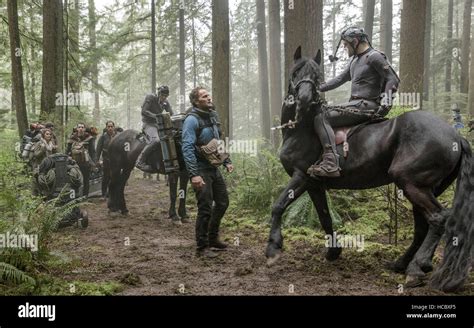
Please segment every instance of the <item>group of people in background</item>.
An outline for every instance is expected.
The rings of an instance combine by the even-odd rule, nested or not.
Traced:
[[[208,146],[222,137],[219,120],[210,95],[205,88],[199,87],[191,91],[190,98],[192,106],[187,112],[183,125],[183,153],[186,166],[196,197],[198,208],[196,231],[197,256],[214,257],[218,255],[215,251],[223,250],[228,246],[219,239],[219,232],[220,222],[229,204],[228,196],[225,182],[218,168],[223,165],[230,174],[234,169],[229,157],[217,164],[210,162],[198,148]],[[91,170],[102,167],[103,171],[102,188],[102,195],[105,199],[108,195],[108,185],[110,181],[110,164],[108,149],[110,142],[122,129],[116,127],[114,122],[109,120],[97,141],[98,131],[93,127],[87,127],[84,123],[80,122],[75,126],[67,141],[66,154],[76,162],[79,167],[83,177],[83,196],[87,197],[89,193],[89,181]],[[161,86],[156,94],[147,96],[142,107],[143,129],[148,138],[148,144],[137,161],[136,166],[146,172],[147,166],[145,159],[150,150],[153,143],[159,142],[159,138],[156,123],[156,116],[165,111],[173,115],[172,107],[167,100],[170,89],[166,86]],[[49,156],[59,151],[58,141],[54,133],[54,125],[50,123],[43,124],[37,123],[32,125],[25,135],[33,144],[32,148],[33,154],[29,162],[34,172],[37,171],[42,161]]]
[[[107,151],[110,141],[115,135],[123,130],[115,127],[114,121],[107,121],[104,129],[97,142],[97,152],[96,149],[96,143],[98,132],[95,127],[87,127],[83,122],[77,123],[67,141],[65,153],[76,162],[79,167],[83,177],[83,196],[88,197],[89,193],[89,181],[92,170],[102,167],[104,173],[102,181],[102,195],[105,199],[107,195],[107,187],[110,180],[109,175],[110,165]],[[60,147],[56,136],[54,133],[54,125],[50,123],[43,124],[39,123],[33,123],[25,134],[25,138],[32,144],[29,150],[31,154],[28,159],[28,164],[33,172],[33,194],[38,195],[36,179],[41,162],[49,156],[59,152]]]

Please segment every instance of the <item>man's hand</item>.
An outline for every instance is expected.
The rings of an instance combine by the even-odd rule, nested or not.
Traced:
[[[232,173],[234,170],[234,166],[232,164],[228,164],[224,167],[226,167],[228,173]]]
[[[199,190],[200,190],[204,187],[205,183],[201,176],[195,176],[191,178],[191,183],[193,188]]]

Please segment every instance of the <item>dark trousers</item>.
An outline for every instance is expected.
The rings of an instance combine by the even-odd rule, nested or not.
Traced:
[[[335,155],[336,154],[335,135],[333,129],[334,128],[349,126],[354,126],[370,120],[370,116],[353,113],[349,111],[350,109],[369,110],[374,110],[378,108],[378,103],[372,101],[362,100],[354,100],[337,106],[347,108],[347,111],[343,112],[329,109],[328,111],[318,113],[315,117],[314,122],[314,127],[323,148],[331,147]]]
[[[88,163],[83,164],[79,165],[79,168],[83,176],[83,194],[82,196],[88,197],[89,191],[90,168],[90,164]]]
[[[198,211],[196,225],[196,238],[198,250],[209,246],[209,241],[214,241],[218,238],[220,223],[228,207],[229,203],[228,195],[224,179],[222,175],[218,169],[210,169],[212,170],[201,171],[200,173],[205,183],[205,184],[201,190],[195,190],[198,206]]]
[[[102,197],[108,197],[108,186],[110,182],[110,162],[109,160],[104,158],[102,167],[103,171],[102,183],[101,187],[102,193]]]

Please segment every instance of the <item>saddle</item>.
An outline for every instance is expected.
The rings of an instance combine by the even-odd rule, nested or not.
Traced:
[[[349,138],[365,126],[373,124],[382,122],[387,120],[387,118],[376,118],[369,121],[360,124],[355,126],[345,127],[334,128],[336,146],[342,145],[344,158],[347,158],[349,151],[349,141],[348,143]]]

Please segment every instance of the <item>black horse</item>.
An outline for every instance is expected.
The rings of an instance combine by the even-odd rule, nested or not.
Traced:
[[[294,55],[295,64],[291,73],[290,90],[296,101],[294,105],[283,105],[281,119],[283,124],[296,119],[296,128],[284,130],[280,159],[291,180],[274,205],[272,211],[272,224],[266,252],[269,266],[281,256],[283,241],[281,231],[282,215],[287,207],[307,190],[315,206],[323,228],[328,235],[333,235],[332,221],[326,198],[326,189],[365,189],[395,183],[413,205],[414,223],[414,240],[403,256],[390,266],[394,271],[406,273],[407,285],[413,287],[422,283],[422,279],[432,268],[432,257],[445,229],[447,242],[442,264],[432,276],[431,283],[433,287],[445,291],[454,291],[461,287],[467,278],[474,244],[474,184],[472,152],[469,143],[444,121],[426,111],[412,111],[393,119],[364,126],[351,136],[348,157],[342,165],[341,178],[311,179],[305,172],[320,157],[322,150],[313,128],[314,116],[323,108],[317,89],[320,77],[319,65],[321,60],[320,51],[314,59],[301,58],[301,46]],[[437,199],[457,177],[457,184],[453,207],[451,210],[444,209]],[[326,259],[336,261],[343,249],[334,247],[327,250]]]
[[[120,212],[124,215],[128,213],[124,195],[125,186],[135,165],[137,158],[146,145],[144,142],[139,140],[139,132],[132,130],[126,130],[113,138],[110,143],[109,149],[111,168],[111,174],[109,188],[108,208],[111,213]],[[180,149],[177,149],[178,157],[180,164],[181,172],[169,174],[170,201],[169,216],[173,219],[177,218],[176,208],[178,178],[180,182],[180,186],[178,215],[182,218],[187,218],[185,203],[186,194],[188,179],[188,174],[185,168]],[[158,143],[151,160],[162,163],[162,155],[160,143]]]

